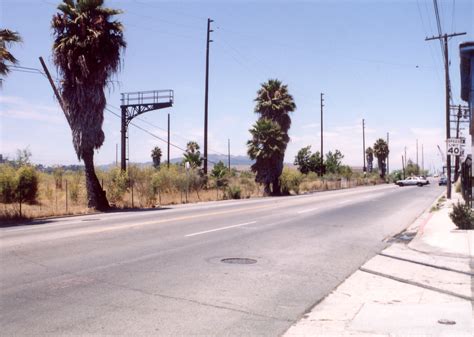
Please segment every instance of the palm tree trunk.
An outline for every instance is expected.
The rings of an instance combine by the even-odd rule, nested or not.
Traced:
[[[272,185],[273,189],[273,193],[271,193],[275,196],[280,196],[281,194],[281,189],[279,179],[279,177],[278,177],[273,181]]]
[[[270,196],[271,194],[270,183],[265,183],[264,186],[264,196]]]
[[[82,156],[84,161],[85,166],[86,186],[87,191],[88,207],[91,208],[102,211],[108,210],[110,208],[105,192],[102,188],[95,173],[94,165],[93,160],[93,149],[89,149],[84,151]]]
[[[384,174],[383,161],[381,157],[379,157],[378,160],[379,173],[381,178],[384,178]]]

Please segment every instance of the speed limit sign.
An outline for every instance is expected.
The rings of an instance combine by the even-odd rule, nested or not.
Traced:
[[[461,155],[463,144],[464,146],[465,139],[461,138],[449,138],[447,141],[447,154],[453,156],[459,156]]]

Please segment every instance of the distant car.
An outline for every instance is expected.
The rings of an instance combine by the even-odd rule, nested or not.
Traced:
[[[396,183],[397,185],[401,187],[406,186],[415,186],[415,185],[420,187],[428,184],[429,182],[425,179],[423,179],[419,177],[409,177],[403,180],[398,180]]]
[[[446,185],[447,185],[447,177],[440,177],[439,182],[438,180],[438,184],[439,186]]]

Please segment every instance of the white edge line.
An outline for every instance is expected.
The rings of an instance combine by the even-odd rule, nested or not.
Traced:
[[[186,235],[184,236],[186,237],[190,237],[208,233],[218,231],[232,228],[239,227],[256,223],[256,221],[251,221],[253,222],[249,222],[235,225],[218,228],[206,231],[199,232]]]

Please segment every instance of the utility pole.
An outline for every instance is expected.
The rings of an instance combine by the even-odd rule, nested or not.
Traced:
[[[116,143],[116,157],[115,166],[118,167],[118,143]]]
[[[230,156],[230,139],[228,139],[228,168],[230,174],[231,171]]]
[[[365,137],[365,119],[362,119],[363,137],[363,169],[364,175],[366,172],[366,158]]]
[[[407,165],[407,160],[406,151],[407,149],[405,145],[404,152],[404,170],[403,168],[404,172],[404,179],[406,179],[405,169]]]
[[[389,156],[390,152],[389,147],[389,132],[387,132],[387,146],[388,150],[387,159],[387,172],[388,176],[390,174],[389,167]]]
[[[168,112],[167,127],[168,127],[167,130],[168,131],[167,134],[167,167],[169,170],[170,164],[170,115]]]
[[[39,57],[40,62],[47,77],[49,81],[55,95],[62,110],[65,115],[65,116],[69,123],[69,115],[66,110],[65,107],[64,103],[60,94],[54,83],[49,71],[42,57]]]
[[[418,139],[416,139],[416,162],[418,172],[419,170],[419,162],[418,158],[419,160],[418,151]],[[418,173],[419,175],[419,172]]]
[[[459,105],[459,109],[456,118],[457,118],[456,123],[456,138],[459,139],[460,124],[460,120],[462,116],[461,105]],[[455,165],[454,180],[455,182],[458,180],[459,174],[459,165],[460,163],[459,156],[456,156],[455,159]]]
[[[422,144],[422,173],[424,173],[424,144]]]
[[[321,93],[320,96],[320,112],[321,118],[320,116],[321,138],[321,161],[320,176],[323,176],[324,172],[324,161],[323,142],[323,111],[324,103],[323,105],[324,99],[323,97],[324,93]]]
[[[208,172],[208,100],[209,78],[209,46],[211,42],[213,42],[210,38],[210,33],[214,31],[210,29],[212,21],[209,17],[207,23],[207,29],[206,52],[206,63],[205,86],[205,109],[204,114],[205,112],[204,121],[204,165],[203,169],[206,176]]]
[[[448,46],[448,38],[467,34],[464,32],[462,33],[444,34],[436,36],[430,38],[426,37],[425,41],[436,40],[443,40],[444,52],[445,81],[445,93],[446,115],[446,139],[450,139],[450,108],[449,110],[450,95],[449,67]],[[446,162],[447,170],[447,199],[451,199],[451,159],[450,155],[446,152],[447,158],[447,164]]]
[[[402,163],[403,175],[403,179],[406,179],[405,166],[405,162],[406,158],[405,160],[403,154],[402,156]]]

